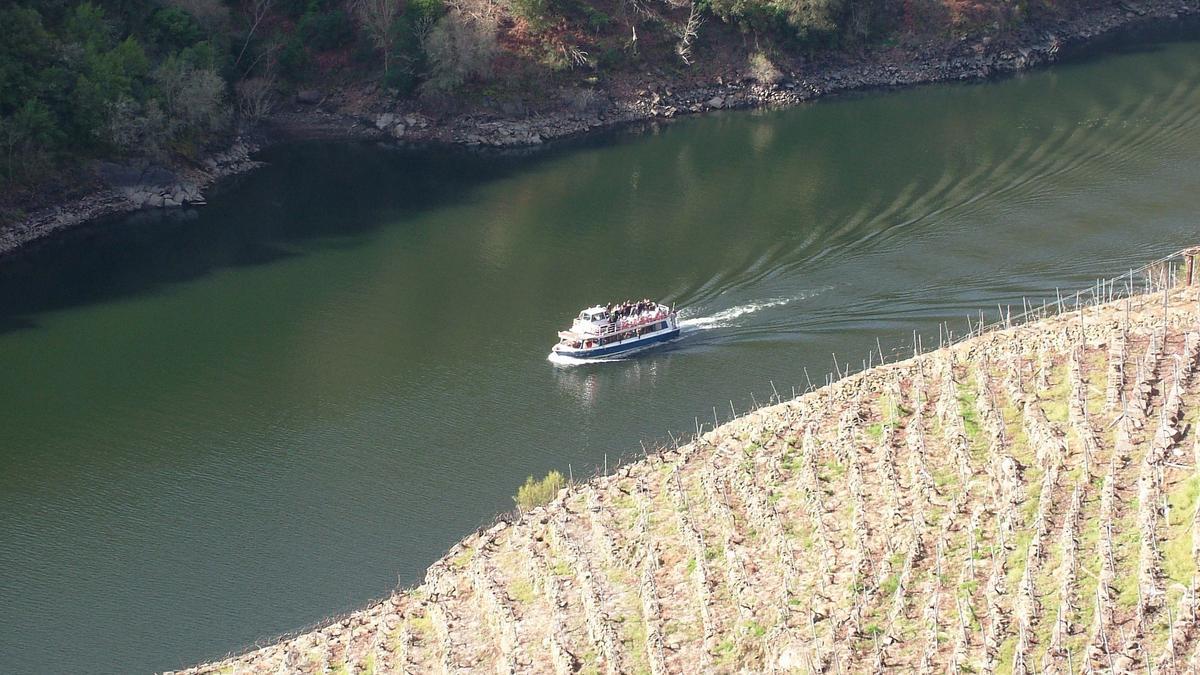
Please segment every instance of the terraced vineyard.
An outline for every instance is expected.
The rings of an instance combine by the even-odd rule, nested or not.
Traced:
[[[760,410],[592,482],[567,487],[553,503],[463,540],[429,570],[425,582],[312,632],[187,672],[652,672],[858,672],[896,669],[905,672],[1190,672],[1200,661],[1195,590],[1200,541],[1197,421],[1200,416],[1200,295],[1192,287],[1092,307],[980,337],[848,377],[790,401]]]

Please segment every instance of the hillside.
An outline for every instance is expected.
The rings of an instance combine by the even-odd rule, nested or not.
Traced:
[[[970,338],[957,344],[849,376],[797,398],[759,410],[587,483],[568,486],[549,505],[465,538],[429,569],[424,582],[311,632],[186,673],[243,672],[861,672],[892,668],[907,672],[1074,672],[1091,670],[1178,673],[1200,664],[1194,585],[1200,559],[1196,421],[1200,420],[1200,288],[1182,287],[1109,302]]]

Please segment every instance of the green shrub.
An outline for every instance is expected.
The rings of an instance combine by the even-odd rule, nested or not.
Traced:
[[[404,16],[411,21],[413,25],[418,25],[423,21],[434,22],[446,12],[443,0],[410,0],[407,5],[404,11]]]
[[[388,62],[389,66],[383,77],[383,86],[398,90],[401,95],[407,96],[413,93],[419,83],[420,77],[428,70],[428,61],[420,37],[420,31],[435,20],[432,16],[424,13],[432,10],[426,6],[416,7],[410,4],[407,11],[394,20],[391,27],[391,53]],[[441,11],[439,5],[432,11]]]
[[[532,26],[539,27],[545,24],[551,8],[551,0],[511,0],[510,4],[514,13],[526,19]]]
[[[299,18],[308,11],[319,8],[319,4],[311,2],[308,0],[277,0],[276,8],[283,14],[292,18]]]
[[[558,470],[552,470],[544,478],[538,481],[531,474],[519,489],[514,499],[519,508],[523,512],[549,503],[566,484],[565,478]]]
[[[298,25],[298,32],[307,45],[318,51],[328,51],[348,44],[353,36],[353,30],[349,17],[343,12],[339,10],[328,12],[318,12],[310,11],[304,14]]]
[[[586,19],[588,25],[594,32],[598,33],[609,25],[612,21],[610,16],[588,4],[584,4],[583,9]]]
[[[281,75],[286,79],[293,81],[299,80],[307,73],[310,63],[310,58],[302,40],[297,35],[293,35],[279,52],[277,63]]]
[[[202,40],[204,36],[202,29],[192,16],[175,7],[166,7],[156,10],[151,18],[148,30],[150,38],[150,42],[164,52],[190,46]]]
[[[421,44],[430,62],[430,76],[424,86],[435,92],[451,92],[469,80],[485,78],[490,75],[493,61],[499,50],[497,17],[481,14],[471,14],[455,9],[442,16],[424,38]]]

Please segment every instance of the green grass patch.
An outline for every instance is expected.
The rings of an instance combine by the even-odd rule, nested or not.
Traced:
[[[476,549],[468,548],[451,560],[451,565],[458,569],[463,569],[467,567],[473,559],[476,554]]]
[[[1066,373],[1067,367],[1065,363],[1052,367],[1050,375],[1051,386],[1043,395],[1042,406],[1043,412],[1050,421],[1062,424],[1066,424],[1068,420],[1068,402],[1070,390],[1070,383]]]
[[[649,672],[648,663],[645,662],[646,654],[647,628],[640,614],[631,614],[626,616],[621,623],[626,638],[627,650],[633,663],[629,664],[634,672]]]
[[[717,644],[714,650],[717,664],[722,665],[732,665],[736,658],[736,646],[733,638],[728,638]]]
[[[432,619],[427,615],[422,616],[413,616],[408,619],[408,623],[411,631],[427,638],[433,635]]]
[[[1015,588],[1015,584],[1019,581],[1024,571],[1028,552],[1032,542],[1033,532],[1028,530],[1018,530],[1013,537],[1013,548],[1008,557],[1006,564],[1008,570],[1007,577],[1010,588]]]
[[[1186,586],[1190,584],[1193,576],[1197,572],[1191,550],[1191,524],[1197,508],[1197,498],[1200,494],[1200,475],[1195,475],[1179,484],[1169,495],[1168,499],[1171,509],[1171,515],[1167,530],[1168,539],[1163,549],[1163,562],[1164,570],[1170,579]]]
[[[1000,673],[1011,673],[1013,670],[1013,661],[1015,653],[1016,639],[1015,634],[1004,640],[999,649],[997,655],[997,667],[995,672]]]
[[[580,656],[580,671],[581,675],[600,675],[598,656],[594,650],[589,649]]]
[[[1118,566],[1122,566],[1123,561],[1136,561],[1137,551],[1140,544],[1140,534],[1132,523],[1126,523],[1121,527],[1115,528],[1114,541],[1114,548]],[[1136,571],[1131,569],[1128,573],[1123,573],[1119,567],[1114,581],[1117,592],[1117,604],[1127,609],[1136,606],[1139,590]],[[1137,512],[1137,500],[1133,499],[1130,506],[1132,514]]]
[[[752,637],[759,638],[763,637],[767,633],[767,628],[756,621],[753,620],[746,623],[744,627],[746,631],[746,633]]]
[[[510,582],[507,587],[507,593],[513,599],[521,603],[526,604],[532,603],[535,598],[533,587],[531,582],[526,579],[517,579]]]
[[[977,403],[978,394],[973,388],[964,383],[959,383],[957,387],[958,391],[957,397],[961,411],[961,415],[968,438],[973,440],[981,435],[981,426],[978,418]]]
[[[608,566],[603,569],[606,578],[611,582],[615,584],[623,584],[625,580],[624,575],[620,569],[614,566]]]
[[[898,587],[899,579],[898,574],[889,574],[880,585],[880,590],[882,597],[889,598],[894,595]]]
[[[846,473],[849,467],[844,463],[834,460],[829,460],[820,464],[825,471],[820,474],[819,478],[824,481],[835,481],[841,479]]]
[[[1021,523],[1032,523],[1033,519],[1037,512],[1037,508],[1041,497],[1043,471],[1030,465],[1025,472],[1025,478],[1027,485],[1027,493],[1025,498],[1020,507]]]
[[[970,579],[962,582],[959,587],[961,597],[969,601],[970,599],[977,591],[979,583],[976,579]]]
[[[882,438],[883,427],[883,423],[874,423],[866,427],[866,432],[875,442],[879,442]]]

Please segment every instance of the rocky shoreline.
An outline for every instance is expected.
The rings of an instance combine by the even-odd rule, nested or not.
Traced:
[[[1156,21],[1180,19],[1200,14],[1200,3],[1195,0],[1149,0],[1141,3],[1123,2],[1054,24],[1027,28],[1007,43],[994,43],[988,40],[965,40],[951,46],[943,44],[929,45],[913,52],[880,52],[861,57],[834,56],[805,68],[808,72],[780,73],[775,82],[758,82],[744,72],[731,72],[706,85],[674,88],[670,82],[649,83],[638,89],[633,96],[588,103],[584,110],[563,109],[519,119],[508,119],[487,115],[467,115],[440,126],[425,125],[419,114],[383,114],[371,120],[384,134],[396,137],[495,147],[532,145],[605,127],[717,110],[791,106],[827,95],[858,90],[910,86],[937,82],[979,80],[1009,74],[1054,62],[1063,52],[1124,30]]]
[[[195,166],[173,169],[156,165],[130,166],[102,162],[97,170],[105,187],[63,204],[38,210],[17,223],[0,228],[0,256],[10,253],[25,245],[59,231],[107,216],[131,212],[146,208],[167,208],[205,204],[204,191],[221,178],[245,172],[263,165],[250,157],[260,149],[260,143],[238,136],[225,150],[210,155]]]
[[[1088,10],[1072,17],[1027,27],[1002,42],[983,38],[928,44],[919,48],[882,50],[861,56],[839,54],[808,64],[779,64],[782,71],[765,83],[742,71],[731,71],[706,84],[687,84],[653,77],[621,87],[624,91],[582,90],[567,92],[543,111],[468,112],[439,120],[416,107],[356,112],[322,109],[323,95],[303,91],[294,109],[272,115],[251,138],[238,136],[225,151],[210,155],[194,166],[179,169],[101,165],[100,174],[104,187],[62,204],[38,210],[12,225],[0,227],[0,257],[51,233],[105,216],[149,208],[204,204],[203,191],[220,179],[261,166],[250,156],[268,143],[302,139],[371,139],[404,143],[441,143],[480,147],[527,147],[596,130],[717,110],[791,106],[835,93],[951,81],[979,80],[1012,73],[1053,62],[1068,51],[1139,26],[1200,15],[1200,0],[1130,0]]]

